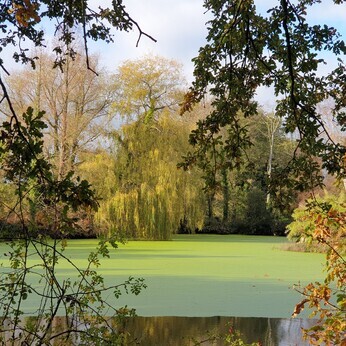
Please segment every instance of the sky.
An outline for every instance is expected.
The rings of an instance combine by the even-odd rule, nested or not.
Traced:
[[[115,44],[91,44],[93,52],[99,52],[103,64],[112,69],[124,60],[137,58],[146,54],[153,54],[160,55],[177,60],[183,63],[187,72],[192,75],[192,66],[191,59],[197,55],[199,47],[205,44],[207,32],[205,23],[211,18],[210,14],[205,12],[202,0],[123,0],[132,18],[136,20],[144,31],[154,37],[157,41],[156,43],[143,36],[137,48],[136,44],[138,35],[136,31],[129,33],[115,32]],[[321,4],[312,7],[309,17],[311,24],[320,24],[325,23],[339,29],[346,39],[346,4],[335,6],[331,0],[323,0]],[[276,4],[278,0],[256,0],[256,7],[263,12]],[[99,1],[94,0],[95,4]]]
[[[115,32],[115,42],[110,44],[89,42],[90,52],[99,55],[101,64],[113,73],[122,61],[139,58],[145,55],[157,55],[176,60],[182,63],[185,76],[188,82],[193,81],[193,67],[192,58],[198,55],[198,49],[206,43],[207,28],[205,24],[211,17],[209,13],[205,13],[203,6],[204,0],[124,0],[123,2],[132,18],[137,21],[142,30],[154,37],[158,41],[155,43],[143,35],[137,47],[138,32],[134,31],[129,33]],[[337,27],[346,41],[346,3],[338,6],[334,5],[332,0],[322,0],[322,3],[313,7],[308,17],[311,24],[326,24]],[[258,10],[264,13],[267,9],[276,5],[279,0],[259,0],[255,1]],[[263,89],[258,92],[259,102],[263,104],[273,103],[267,90]],[[110,0],[89,0],[95,8],[101,3],[104,8]],[[300,0],[291,0],[295,2]]]
[[[125,0],[124,3],[132,18],[137,21],[143,31],[154,37],[157,41],[156,43],[143,35],[140,41],[138,47],[136,47],[138,36],[136,29],[129,33],[115,32],[115,43],[111,44],[91,44],[91,51],[100,53],[101,63],[110,69],[114,69],[122,62],[129,59],[135,59],[149,54],[157,55],[176,60],[183,64],[183,69],[187,79],[192,81],[193,66],[191,59],[198,55],[199,48],[206,43],[205,38],[207,34],[205,23],[208,19],[208,15],[204,14],[203,0]]]
[[[203,6],[203,0],[123,0],[132,18],[138,22],[142,30],[154,37],[157,41],[156,43],[143,36],[137,48],[138,32],[126,33],[115,33],[115,44],[91,44],[91,51],[99,54],[102,65],[113,71],[120,63],[126,60],[139,58],[147,54],[157,55],[176,60],[182,63],[185,76],[188,82],[193,81],[193,67],[192,58],[198,55],[198,49],[206,43],[205,38],[207,34],[206,23],[211,17],[209,13],[205,13]],[[335,6],[332,0],[322,0],[322,4],[317,4],[312,8],[308,17],[310,24],[325,24],[336,27],[346,40],[346,4]],[[267,89],[258,90],[258,99],[261,104],[266,105],[270,108],[274,103]],[[277,4],[278,0],[256,0],[256,6],[262,13]]]

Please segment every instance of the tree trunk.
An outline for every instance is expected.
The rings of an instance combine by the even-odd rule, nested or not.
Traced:
[[[229,218],[229,201],[230,197],[229,190],[229,185],[227,173],[227,169],[224,167],[222,167],[221,170],[222,177],[223,193],[223,222],[226,223],[228,222]]]
[[[64,86],[65,88],[63,98],[63,107],[61,116],[61,120],[60,125],[61,123],[60,144],[59,161],[58,170],[58,177],[60,181],[66,173],[66,165],[68,153],[67,131],[68,123],[68,114],[69,92],[69,59],[67,59],[65,65],[63,74],[64,80]]]
[[[208,192],[207,196],[207,200],[208,208],[207,213],[208,219],[212,219],[214,215],[213,206],[215,197],[215,193],[213,192]]]

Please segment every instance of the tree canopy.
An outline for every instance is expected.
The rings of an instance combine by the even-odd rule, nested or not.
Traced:
[[[61,1],[57,0],[50,1],[44,0],[20,0],[16,1],[6,0],[1,3],[0,19],[1,27],[4,37],[1,42],[2,47],[6,47],[10,45],[17,47],[13,56],[16,61],[34,64],[37,57],[32,56],[27,46],[23,46],[23,42],[27,41],[37,47],[46,45],[45,37],[47,34],[39,23],[49,23],[50,28],[57,38],[56,43],[52,49],[56,54],[55,66],[62,66],[65,62],[67,56],[75,56],[76,52],[71,44],[76,39],[76,33],[79,29],[82,34],[86,56],[86,61],[88,68],[90,67],[88,57],[88,40],[102,40],[108,42],[114,42],[114,35],[112,29],[128,32],[134,28],[138,30],[138,42],[141,38],[143,34],[153,40],[154,38],[142,31],[139,25],[128,13],[122,0],[118,0],[112,1],[111,6],[105,7],[101,5],[96,6],[92,1],[75,1],[73,2],[66,0]],[[4,68],[2,59],[0,59],[0,65]]]
[[[206,0],[205,8],[212,13],[213,17],[208,24],[208,43],[200,49],[198,56],[194,60],[195,68],[193,85],[186,95],[182,111],[188,110],[207,93],[212,94],[214,109],[204,121],[199,123],[199,131],[210,137],[226,125],[232,125],[226,147],[233,167],[240,165],[242,153],[251,141],[249,132],[240,122],[240,113],[247,117],[254,115],[258,112],[258,104],[254,99],[258,86],[272,87],[276,98],[275,114],[282,118],[285,132],[296,136],[297,140],[294,158],[283,172],[272,172],[272,180],[302,190],[314,187],[322,182],[320,166],[313,158],[318,156],[322,162],[321,166],[331,173],[343,175],[345,148],[342,144],[334,142],[326,128],[323,116],[319,111],[318,105],[325,100],[333,100],[332,114],[343,130],[346,114],[345,84],[346,72],[345,62],[339,58],[337,67],[324,75],[320,67],[327,63],[320,52],[329,51],[336,57],[342,57],[346,52],[345,44],[335,28],[321,25],[309,25],[307,14],[310,8],[320,1],[301,1],[296,4],[286,0],[281,0],[264,14],[258,12],[254,1],[210,1]],[[279,189],[272,184],[273,194],[278,193]],[[294,172],[295,180],[289,179],[289,172]],[[198,141],[199,132],[194,132],[193,137]],[[334,3],[341,4],[342,0]]]
[[[101,240],[95,250],[88,255],[85,267],[78,266],[63,253],[66,246],[65,235],[77,232],[80,228],[78,213],[83,210],[90,212],[97,209],[98,203],[95,193],[87,181],[74,176],[72,171],[56,175],[44,149],[44,131],[48,128],[43,119],[44,111],[30,107],[25,110],[15,109],[11,96],[8,91],[2,73],[0,77],[1,97],[0,103],[8,110],[8,116],[2,124],[0,139],[0,159],[2,171],[2,180],[13,187],[15,201],[13,205],[4,205],[8,214],[14,214],[18,220],[18,227],[7,234],[1,236],[1,240],[8,240],[7,269],[1,272],[0,289],[1,330],[0,342],[4,344],[43,344],[62,343],[75,344],[82,343],[111,344],[126,343],[126,336],[109,322],[109,316],[120,317],[133,315],[133,309],[117,309],[115,301],[123,292],[137,294],[145,287],[143,280],[130,277],[120,284],[106,285],[103,278],[96,269],[100,264],[99,257],[109,257],[108,243],[116,247],[114,239]],[[14,60],[36,66],[36,57],[31,54],[24,42],[40,47],[46,45],[44,29],[38,29],[38,22],[46,20],[54,20],[53,27],[57,36],[53,51],[57,54],[53,64],[66,72],[70,58],[76,59],[73,42],[79,26],[83,32],[86,67],[90,68],[87,39],[112,41],[111,28],[128,31],[135,25],[139,31],[139,37],[144,34],[136,23],[127,13],[121,1],[112,1],[112,8],[99,8],[95,11],[89,6],[92,1],[5,1],[0,4],[0,23],[2,34],[0,41],[1,54],[9,46],[15,46]],[[56,275],[56,264],[65,262],[76,276],[60,278]],[[23,303],[33,297],[39,300],[38,305],[30,307],[31,320],[25,318]],[[35,211],[39,211],[47,232],[38,236],[38,224]],[[52,327],[56,314],[63,314],[65,318],[58,331]],[[113,296],[112,304],[107,303],[104,294]],[[1,72],[9,73],[0,59]],[[27,260],[33,257],[38,258],[34,265]],[[28,276],[39,284],[32,284]],[[25,212],[29,208],[30,216]]]
[[[114,105],[113,110],[122,117],[128,120],[133,120],[140,119],[146,123],[150,123],[152,119],[156,120],[164,113],[176,114],[184,92],[185,81],[182,72],[182,66],[177,62],[170,59],[157,56],[148,56],[150,55],[134,60],[126,61],[118,67],[116,74],[112,78],[113,87],[115,91]]]
[[[109,107],[112,100],[110,85],[99,67],[98,60],[95,56],[90,56],[90,62],[99,72],[98,76],[93,72],[85,68],[85,56],[80,53],[73,59],[67,57],[63,72],[58,68],[53,69],[54,57],[41,51],[39,55],[39,59],[36,63],[36,70],[28,66],[23,69],[12,72],[6,79],[6,83],[13,108],[18,115],[24,113],[29,106],[33,107],[35,113],[45,109],[44,120],[48,126],[45,132],[45,152],[55,167],[55,173],[62,178],[69,171],[75,169],[76,164],[80,159],[79,155],[84,150],[89,149],[104,132],[112,119],[109,115]],[[2,105],[1,109],[8,118],[12,117],[8,105]]]
[[[283,187],[304,191],[323,185],[323,173],[327,172],[341,178],[345,177],[346,148],[343,143],[336,142],[328,132],[325,118],[319,107],[323,101],[332,103],[330,112],[341,131],[346,131],[346,66],[344,60],[346,47],[336,28],[325,25],[310,25],[307,19],[308,12],[321,0],[306,0],[295,2],[288,0],[280,0],[264,14],[258,11],[253,0],[234,1],[206,0],[203,4],[213,17],[208,23],[207,44],[200,48],[198,56],[194,60],[195,65],[193,86],[185,96],[182,113],[189,110],[207,94],[211,94],[213,109],[206,119],[198,122],[197,130],[193,131],[190,140],[196,150],[185,157],[185,166],[195,163],[200,149],[212,144],[222,129],[229,126],[228,137],[223,141],[230,169],[240,168],[244,161],[245,153],[252,141],[251,134],[242,122],[242,117],[254,117],[258,112],[258,105],[254,98],[258,87],[272,87],[276,101],[275,114],[281,117],[285,133],[296,137],[296,143],[292,158],[284,169],[270,169],[270,194],[279,198]],[[314,309],[314,316],[318,315],[323,323],[308,330],[311,344],[343,344],[345,340],[345,282],[346,278],[344,253],[345,215],[328,203],[310,205],[310,237],[329,246],[326,263],[326,278],[323,283],[312,283],[299,291],[305,298],[297,305],[293,315],[299,314],[306,304]],[[336,58],[337,66],[326,72],[321,67],[327,63],[322,55],[326,51]],[[343,4],[343,0],[334,0],[335,6]],[[331,301],[331,296],[336,297],[336,304]]]

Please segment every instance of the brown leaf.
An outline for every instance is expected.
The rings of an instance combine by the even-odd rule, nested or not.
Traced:
[[[295,317],[303,311],[304,307],[304,305],[308,302],[310,301],[307,299],[305,299],[303,300],[295,306],[294,312],[292,313],[292,317]]]

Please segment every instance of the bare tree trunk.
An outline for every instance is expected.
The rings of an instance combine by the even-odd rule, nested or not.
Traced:
[[[69,59],[67,59],[64,68],[63,76],[64,80],[64,86],[63,105],[60,125],[61,123],[60,144],[59,160],[58,167],[58,176],[59,180],[62,179],[66,172],[66,166],[68,151],[67,133],[68,123],[68,114],[69,92]]]
[[[269,144],[269,151],[267,167],[267,172],[268,182],[269,186],[267,190],[266,201],[266,205],[268,209],[270,206],[271,201],[271,197],[269,189],[271,180],[272,172],[272,163],[273,159],[274,145],[275,135],[280,126],[281,122],[281,119],[273,114],[274,115],[271,115],[265,116],[265,122],[267,129],[267,136]]]
[[[269,151],[268,163],[267,168],[267,174],[269,183],[270,185],[272,170],[273,151],[274,147],[274,132],[271,133],[271,134],[269,146],[270,146]],[[271,198],[270,193],[268,188],[266,198],[266,204],[268,208],[270,206]]]

